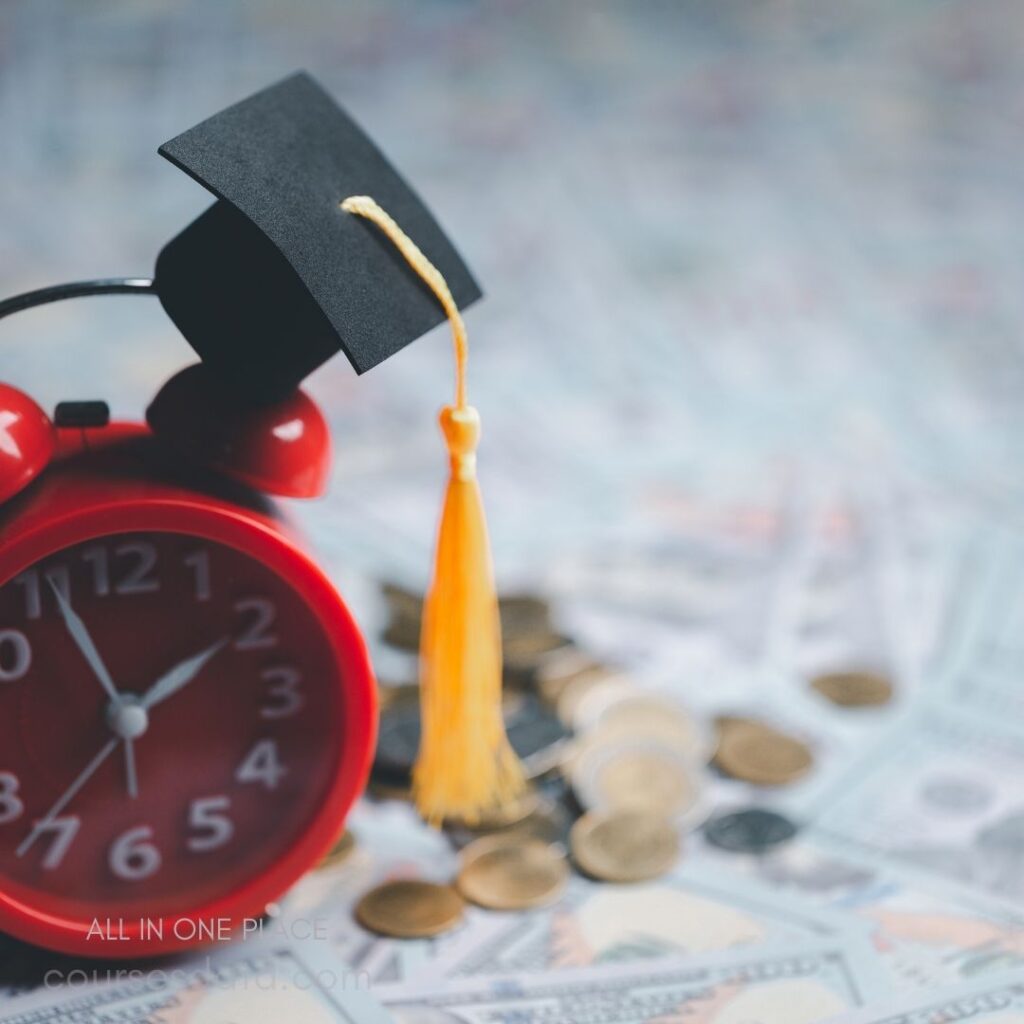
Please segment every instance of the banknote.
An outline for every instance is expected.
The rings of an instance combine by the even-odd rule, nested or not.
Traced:
[[[944,884],[939,879],[908,868],[897,870],[887,864],[856,857],[847,846],[824,845],[819,839],[796,841],[774,855],[737,859],[733,854],[726,863],[713,849],[701,852],[700,859],[710,859],[709,870],[747,872],[767,886],[779,899],[795,893],[808,902],[828,908],[850,925],[857,921],[865,930],[892,991],[963,983],[988,973],[1024,968],[1024,911]]]
[[[946,629],[947,640],[936,653],[936,671],[940,698],[994,717],[1020,721],[1024,711],[1024,692],[1019,683],[1024,664],[1024,539],[1004,528],[987,530],[972,538],[961,567],[957,599],[951,606]]]
[[[428,969],[451,977],[555,971],[644,959],[702,955],[738,948],[775,948],[849,930],[864,930],[855,919],[831,912],[790,893],[782,895],[731,874],[683,866],[670,876],[652,883],[625,885],[595,884],[577,876],[555,907],[523,913],[488,914],[489,934],[482,928],[467,927],[462,937],[452,941],[439,961]]]
[[[681,1020],[698,1024],[734,1024],[755,1020],[762,1024],[810,1024],[864,1004],[876,990],[872,967],[856,942],[833,940],[781,950],[746,950],[716,957],[677,957],[655,962],[642,961],[550,973],[461,978],[421,985],[397,986],[378,993],[399,1024],[431,1024],[442,1021],[476,1024],[497,1020],[515,1021],[519,1024],[567,1024],[587,1020],[601,1020],[605,1024],[643,1024]]]
[[[53,969],[44,989],[5,1000],[0,1007],[0,1024],[25,1024],[44,1020],[52,1024],[104,1024],[113,1020],[127,1024],[203,1024],[227,1021],[288,1020],[305,1024],[385,1024],[390,1018],[369,993],[370,982],[358,972],[351,972],[313,944],[298,946],[257,940],[253,945],[196,954],[167,961],[162,966],[133,969],[131,965],[114,964],[64,972]]]
[[[935,708],[922,708],[883,737],[821,800],[814,826],[821,834],[875,859],[912,867],[925,874],[1011,902],[1024,900],[1024,797],[1019,786],[1024,774],[1024,734],[962,712],[954,714]]]
[[[972,1024],[1020,1024],[1024,1019],[1024,975],[1018,973],[993,976],[983,982],[937,990],[880,1002],[836,1018],[828,1024],[957,1024],[968,1021]]]

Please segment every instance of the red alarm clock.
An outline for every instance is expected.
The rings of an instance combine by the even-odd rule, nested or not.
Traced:
[[[444,277],[460,310],[480,297],[480,288],[434,217],[376,146],[313,79],[300,72],[214,115],[161,146],[160,153],[207,189],[216,201],[158,253],[155,278],[115,278],[54,286],[0,301],[0,317],[54,300],[109,293],[154,294],[202,361],[169,381],[148,409],[147,424],[109,424],[101,402],[60,405],[53,422],[22,392],[0,384],[0,931],[55,949],[96,956],[145,955],[222,937],[224,927],[258,915],[329,849],[366,778],[375,737],[375,689],[365,645],[345,605],[267,494],[311,498],[323,490],[331,449],[324,417],[297,386],[340,349],[362,374],[445,319],[437,300],[376,228],[340,208],[343,198],[370,191],[402,223]]]
[[[174,377],[149,408],[150,425],[107,423],[98,403],[65,405],[53,426],[31,398],[0,384],[0,618],[0,931],[58,950],[101,957],[158,953],[219,936],[246,918],[256,918],[329,848],[366,779],[375,736],[375,688],[365,646],[346,606],[264,491],[311,497],[322,488],[330,452],[326,426],[316,406],[301,392],[247,413],[213,404],[202,366]]]

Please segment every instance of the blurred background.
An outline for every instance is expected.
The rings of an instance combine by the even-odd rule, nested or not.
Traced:
[[[78,278],[150,273],[159,248],[210,202],[206,193],[155,154],[160,142],[298,68],[308,68],[375,139],[433,207],[482,282],[487,297],[470,311],[470,396],[483,415],[482,480],[502,587],[541,587],[559,597],[575,628],[655,674],[724,663],[799,668],[858,658],[912,675],[944,614],[959,537],[1020,516],[1024,192],[1019,141],[1024,127],[1024,8],[1010,0],[836,4],[805,0],[607,3],[200,0],[8,0],[0,5],[0,272],[4,294]],[[338,461],[329,499],[295,511],[367,622],[378,578],[423,587],[446,465],[434,415],[451,390],[450,336],[441,328],[359,380],[339,357],[308,381],[334,425]],[[49,407],[62,398],[106,398],[117,415],[137,417],[165,378],[193,357],[154,299],[117,297],[62,304],[3,322],[4,376]],[[787,592],[821,576],[816,614],[850,618],[821,648]]]

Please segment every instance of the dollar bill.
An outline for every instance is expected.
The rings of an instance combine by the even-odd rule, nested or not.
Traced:
[[[1003,975],[970,985],[959,986],[886,1001],[850,1013],[837,1018],[830,1024],[957,1024],[968,1021],[972,1024],[1017,1024],[1024,1019],[1024,978],[1019,974]]]
[[[386,1024],[389,1016],[369,993],[369,981],[308,943],[301,947],[258,941],[247,949],[248,944],[171,960],[160,967],[138,968],[114,964],[64,972],[53,970],[43,990],[5,1000],[0,1011],[0,1024],[27,1024],[40,1021],[56,1024],[195,1024],[216,1021],[290,1020],[304,1024]]]
[[[421,985],[397,986],[381,992],[382,1001],[400,1024],[455,1020],[468,1024],[503,1020],[526,1024],[541,1024],[599,1019],[605,1024],[644,1024],[684,1019],[698,1024],[720,1024],[754,1019],[761,1024],[810,1024],[863,1005],[872,996],[877,983],[859,945],[850,941],[838,940],[784,950],[751,950],[710,958],[675,957],[664,961],[609,965],[555,973],[463,978]]]
[[[652,883],[625,885],[599,884],[576,877],[556,906],[519,914],[489,914],[485,919],[490,934],[482,927],[466,927],[462,936],[453,939],[430,971],[450,977],[541,972],[684,955],[700,956],[741,947],[776,948],[861,927],[855,919],[825,910],[789,893],[782,895],[734,875],[684,866],[668,877]]]
[[[981,975],[1024,967],[1024,911],[942,884],[939,880],[908,869],[901,870],[852,856],[848,847],[825,845],[819,840],[800,840],[770,856],[724,859],[713,851],[701,853],[721,870],[742,869],[765,884],[779,899],[791,894],[826,908],[848,923],[857,922],[865,929],[892,992],[972,981]]]
[[[1024,692],[1019,684],[1024,662],[1024,541],[1004,530],[987,530],[974,537],[964,556],[956,598],[951,606],[946,629],[947,639],[936,657],[939,695],[943,701],[964,706],[997,719],[1020,721],[1024,710]]]
[[[1024,734],[963,713],[953,714],[926,707],[884,737],[823,797],[815,823],[816,830],[831,840],[845,844],[870,858],[912,868],[921,873],[1013,903],[1024,901],[1024,797],[1019,786],[1024,774]]]

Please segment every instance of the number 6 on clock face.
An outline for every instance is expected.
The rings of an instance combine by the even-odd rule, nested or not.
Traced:
[[[338,644],[312,597],[325,585],[305,569],[294,584],[274,559],[207,536],[157,529],[83,538],[25,564],[0,587],[0,929],[5,924],[3,899],[6,895],[79,929],[95,919],[191,916],[203,907],[269,877],[266,899],[277,898],[281,884],[272,878],[305,842],[325,805],[339,806],[338,779],[347,712]],[[66,947],[101,955],[118,953],[69,940]]]

